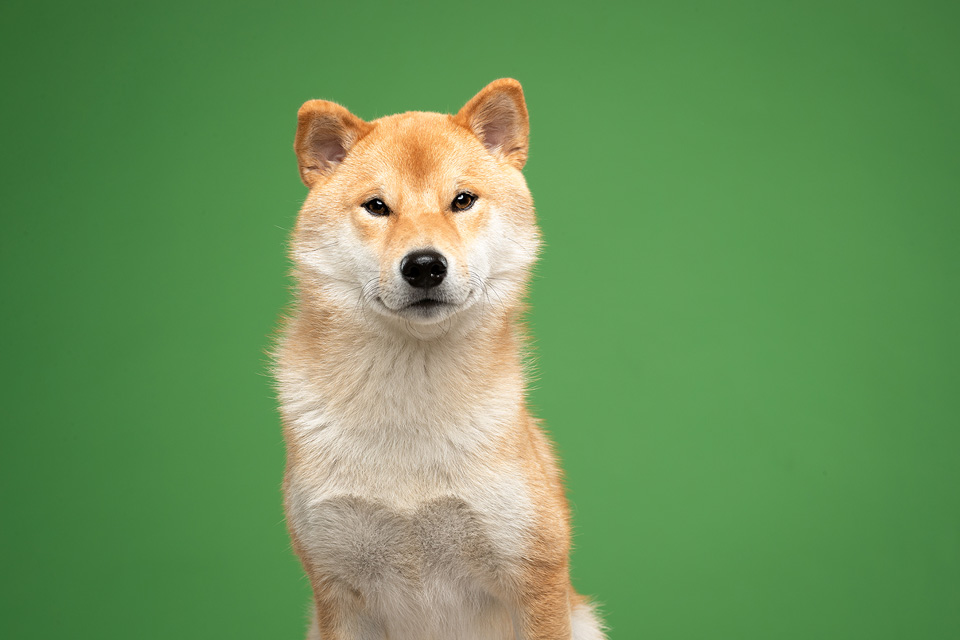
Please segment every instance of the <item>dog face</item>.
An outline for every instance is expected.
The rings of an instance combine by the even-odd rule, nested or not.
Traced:
[[[521,298],[539,243],[531,196],[520,171],[527,157],[527,113],[520,84],[507,78],[488,85],[454,116],[413,111],[366,123],[338,105],[317,99],[301,106],[295,146],[302,180],[311,189],[298,219],[291,251],[300,273],[300,287],[308,287],[329,306],[344,311],[358,311],[358,321],[376,321],[401,326],[435,324],[509,308]]]

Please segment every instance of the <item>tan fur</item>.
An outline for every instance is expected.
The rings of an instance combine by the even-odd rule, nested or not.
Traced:
[[[308,638],[458,639],[595,640],[604,638],[588,604],[570,586],[568,566],[570,527],[561,476],[547,437],[526,410],[522,304],[539,241],[530,194],[520,171],[527,158],[528,118],[520,83],[506,79],[489,84],[457,114],[405,113],[366,123],[334,103],[314,99],[300,108],[295,146],[302,180],[310,188],[290,243],[298,294],[276,352],[276,370],[288,457],[284,486],[288,524],[293,544],[313,587],[315,612]],[[401,279],[398,266],[408,253],[428,248],[442,253],[449,264],[436,309],[422,311],[413,304],[418,293]],[[454,211],[450,204],[461,191],[478,196],[470,210]],[[388,216],[372,216],[362,205],[377,197],[391,208]]]

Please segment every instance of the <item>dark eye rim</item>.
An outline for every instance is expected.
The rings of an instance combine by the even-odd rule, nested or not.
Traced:
[[[379,198],[372,198],[361,205],[366,211],[372,215],[381,217],[388,216],[391,212],[390,208]]]
[[[466,211],[472,208],[478,199],[478,196],[468,191],[460,191],[455,197],[451,203],[451,209],[456,212]],[[470,199],[466,206],[461,207],[457,204],[457,200],[462,196],[466,196]]]

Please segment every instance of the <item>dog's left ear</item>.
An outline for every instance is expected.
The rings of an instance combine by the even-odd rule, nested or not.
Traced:
[[[510,77],[491,82],[467,103],[454,117],[454,121],[470,129],[493,154],[520,170],[527,160],[529,135],[529,121],[521,84]]]

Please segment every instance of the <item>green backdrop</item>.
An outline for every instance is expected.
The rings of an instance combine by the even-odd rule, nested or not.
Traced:
[[[960,635],[960,206],[960,13],[957,2],[821,2],[457,3],[29,2],[6,0],[0,10],[3,156],[2,175],[3,380],[1,636],[5,638],[300,638],[309,592],[285,535],[279,495],[284,451],[263,350],[289,296],[284,243],[304,194],[291,148],[298,105],[315,96],[337,100],[367,119],[403,110],[454,111],[490,80],[507,75],[522,80],[531,112],[532,144],[527,173],[547,243],[532,291],[531,321],[540,373],[531,398],[564,459],[575,525],[574,584],[601,601],[614,639],[950,638]]]

